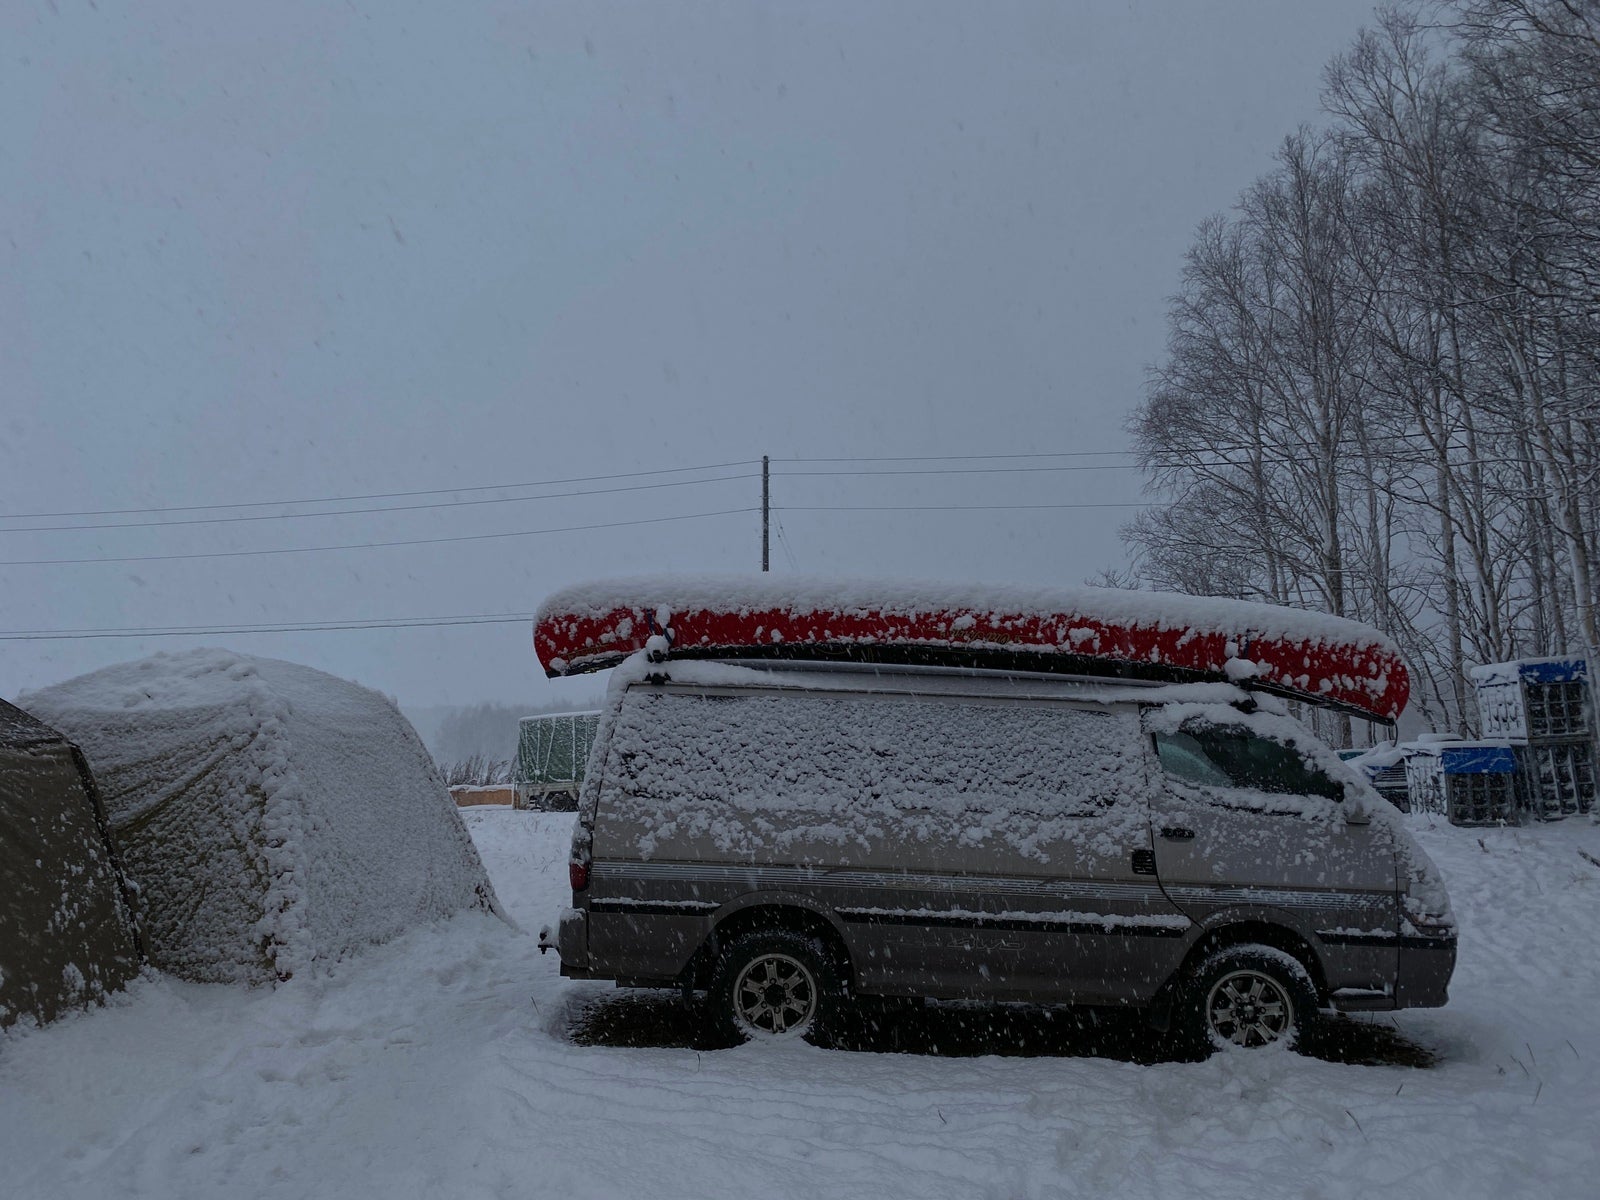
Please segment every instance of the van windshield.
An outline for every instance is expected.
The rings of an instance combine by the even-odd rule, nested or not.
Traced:
[[[1307,763],[1293,747],[1255,735],[1240,727],[1196,726],[1173,733],[1155,733],[1155,744],[1161,765],[1168,774],[1185,782],[1213,787],[1230,786],[1277,794],[1316,796],[1338,801],[1344,794],[1339,784]]]

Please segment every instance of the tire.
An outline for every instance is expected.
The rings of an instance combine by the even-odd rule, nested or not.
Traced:
[[[1182,1041],[1187,1048],[1205,1057],[1216,1050],[1253,1050],[1276,1046],[1291,1049],[1298,1045],[1314,1021],[1317,1010],[1315,986],[1304,964],[1283,950],[1260,944],[1241,944],[1219,950],[1202,961],[1189,978],[1180,995]]]
[[[735,937],[722,948],[712,972],[707,999],[709,1024],[718,1041],[726,1044],[803,1039],[818,1044],[826,1043],[826,1035],[835,1018],[840,999],[837,974],[825,946],[817,937],[790,930],[756,930]]]

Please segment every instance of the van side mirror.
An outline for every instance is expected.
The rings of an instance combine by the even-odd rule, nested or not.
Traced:
[[[1349,783],[1342,783],[1340,800],[1344,818],[1347,824],[1365,825],[1370,823],[1371,817],[1365,797]]]

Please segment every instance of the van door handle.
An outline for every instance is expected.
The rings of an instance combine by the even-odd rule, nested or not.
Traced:
[[[1195,836],[1195,832],[1191,829],[1180,827],[1167,827],[1160,830],[1161,838],[1172,840],[1192,840]]]

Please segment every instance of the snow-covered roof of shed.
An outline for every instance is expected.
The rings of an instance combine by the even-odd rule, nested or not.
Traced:
[[[240,685],[257,684],[271,691],[325,707],[359,705],[364,689],[315,669],[282,660],[244,655],[222,648],[201,648],[157,654],[143,659],[109,666],[26,695],[25,700],[51,708],[70,700],[72,709],[123,713],[138,711],[148,714],[236,707],[246,702]]]

